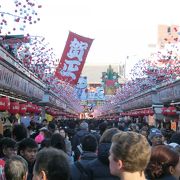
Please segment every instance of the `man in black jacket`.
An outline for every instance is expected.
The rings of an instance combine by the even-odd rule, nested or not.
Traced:
[[[72,140],[72,149],[74,153],[74,161],[77,161],[78,160],[81,153],[81,147],[79,146],[82,142],[83,137],[88,134],[89,134],[88,127],[88,123],[84,122],[83,121],[80,125],[80,130],[78,131],[77,132],[74,136]]]
[[[102,135],[100,139],[100,143],[98,149],[98,157],[94,160],[89,163],[86,168],[86,170],[88,174],[92,180],[119,180],[119,178],[110,174],[109,163],[108,156],[109,158],[109,151],[111,146],[111,142],[113,135],[120,132],[120,130],[116,128],[110,128],[112,129],[107,129]]]
[[[88,174],[86,174],[86,170],[85,170],[88,163],[93,160],[97,158],[97,154],[96,153],[98,144],[95,136],[90,134],[84,137],[82,141],[82,153],[80,157],[80,160],[75,162],[71,167],[71,180],[78,180],[85,179],[87,178],[83,176],[88,176]]]

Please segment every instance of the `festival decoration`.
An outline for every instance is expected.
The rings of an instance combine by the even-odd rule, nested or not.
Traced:
[[[1,1],[0,10],[0,34],[6,35],[15,34],[25,30],[28,25],[35,24],[39,21],[40,21],[39,14],[39,9],[42,8],[42,5],[38,3],[41,1],[31,0],[7,0],[5,1]]]
[[[21,64],[29,70],[42,81],[47,85],[47,89],[54,92],[58,96],[60,100],[67,103],[66,106],[72,109],[78,113],[82,111],[81,107],[80,102],[74,95],[74,90],[69,83],[70,82],[60,80],[54,76],[55,69],[56,69],[59,61],[53,51],[53,48],[50,47],[49,43],[46,42],[44,37],[38,36],[34,36],[24,33],[28,25],[35,24],[41,19],[38,16],[38,10],[43,6],[39,4],[34,0],[16,0],[9,2],[4,2],[6,3],[1,3],[0,10],[0,42],[1,46],[9,52],[14,58],[14,60]],[[23,32],[19,35],[10,35],[13,34],[19,34],[19,32]],[[84,59],[87,55],[87,53],[84,53]],[[7,5],[13,8],[6,8]],[[70,54],[73,55],[74,51]],[[78,54],[76,50],[76,56]],[[81,51],[79,55],[83,52]],[[10,10],[7,12],[6,10]]]
[[[0,111],[5,111],[10,109],[10,99],[7,97],[0,97]]]
[[[26,114],[27,108],[27,104],[23,103],[25,104],[19,104],[19,114],[23,115]]]
[[[10,102],[10,108],[9,112],[12,114],[16,114],[19,113],[19,107],[20,109],[19,104],[19,102]]]
[[[87,77],[85,76],[80,76],[79,80],[78,81],[77,86],[76,84],[74,88],[75,94],[80,100],[87,100],[87,94],[88,96],[87,91],[88,91],[87,86]]]
[[[107,70],[107,72],[103,72],[102,75],[102,83],[104,87],[105,95],[112,95],[116,94],[116,91],[117,89],[120,85],[118,81],[119,76],[117,72],[114,72],[111,66],[112,65],[110,65]]]
[[[131,71],[130,76],[131,74],[131,79],[118,89],[117,90],[116,94],[109,99],[108,100],[104,105],[98,108],[99,113],[105,112],[116,108],[119,104],[119,103],[124,101],[129,98],[134,96],[144,91],[152,88],[159,85],[164,84],[169,85],[175,80],[180,78],[180,58],[179,54],[180,44],[179,42],[175,44],[173,43],[166,44],[163,49],[159,49],[156,53],[152,54],[149,58],[139,60],[138,62]]]
[[[72,32],[69,32],[69,34],[64,51],[63,52],[61,59],[55,73],[55,76],[60,80],[68,82],[73,85],[76,85],[80,76],[82,70],[91,45],[93,41],[93,39],[83,37]]]

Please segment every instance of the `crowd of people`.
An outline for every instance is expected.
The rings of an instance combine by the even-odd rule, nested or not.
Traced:
[[[4,129],[3,134],[0,135],[0,180],[88,180],[172,180],[180,180],[180,132],[175,132],[169,129],[160,129],[156,127],[150,126],[146,123],[134,123],[130,121],[116,121],[94,120],[54,120],[49,123],[45,118],[41,123],[32,121],[27,128],[22,124],[12,122],[12,126]]]

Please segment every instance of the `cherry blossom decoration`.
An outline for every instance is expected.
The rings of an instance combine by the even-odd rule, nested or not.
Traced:
[[[3,1],[4,0],[1,1],[0,10],[0,34],[14,34],[18,32],[23,31],[26,29],[27,25],[36,24],[40,19],[38,15],[38,12],[41,7],[42,9],[42,5],[39,4],[40,1],[32,0],[7,0]]]
[[[98,108],[97,111],[101,114],[106,113],[104,112],[109,112],[117,107],[121,103],[129,98],[153,87],[162,84],[170,85],[175,80],[180,78],[180,58],[179,54],[180,48],[180,43],[174,44],[170,44],[170,43],[165,45],[163,49],[158,49],[160,50],[153,54],[148,59],[144,59],[140,60],[139,61],[133,68],[131,71],[131,76],[132,78],[121,87],[118,89],[116,95],[111,97],[108,101],[108,102]]]
[[[8,40],[10,41],[4,40],[1,41],[2,46],[7,49],[7,45],[11,47],[9,52],[13,55],[18,62],[22,64],[29,70],[34,73],[37,77],[45,83],[47,84],[49,90],[51,90],[62,99],[66,101],[73,110],[77,112],[81,112],[82,110],[81,106],[79,101],[74,94],[74,89],[71,85],[66,82],[61,81],[54,76],[54,73],[59,61],[56,57],[55,52],[54,54],[53,48],[50,47],[49,43],[46,43],[45,38],[40,36],[31,36],[29,35],[25,37],[23,36],[17,36],[16,40],[14,39]]]
[[[77,112],[81,112],[82,110],[79,100],[75,98],[74,94],[74,90],[68,83],[59,81],[54,75],[54,72],[58,64],[58,60],[55,55],[52,48],[49,47],[49,43],[46,43],[44,37],[36,36],[30,36],[29,34],[25,35],[10,35],[13,34],[25,34],[20,32],[24,31],[28,25],[36,24],[40,19],[38,15],[38,11],[43,6],[39,4],[40,0],[37,1],[33,0],[8,0],[4,1],[1,1],[0,10],[0,35],[1,33],[0,40],[1,46],[7,50],[11,55],[15,57],[15,60],[24,65],[27,69],[31,71],[47,84],[48,88],[57,94],[59,97],[67,102],[68,107],[73,109]]]

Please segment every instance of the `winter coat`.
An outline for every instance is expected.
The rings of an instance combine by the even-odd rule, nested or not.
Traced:
[[[77,146],[81,144],[83,137],[89,134],[90,133],[86,130],[81,130],[77,132],[74,136],[72,142],[72,149],[74,153],[74,159],[75,161],[78,160],[80,155],[81,155],[81,151],[80,153],[77,147]]]
[[[93,160],[97,158],[97,154],[92,152],[86,152],[86,151],[81,155],[81,159],[79,161],[83,167],[85,170],[86,168],[86,166]],[[78,168],[75,164],[76,162],[75,163],[71,165],[71,180],[78,180],[82,179],[80,178],[81,174],[80,170]]]
[[[90,179],[95,180],[119,180],[119,178],[114,176],[110,174],[109,163],[108,156],[109,158],[109,152],[111,144],[112,143],[100,143],[98,149],[98,158],[94,160],[88,164],[86,169],[87,169],[89,175],[90,173]]]
[[[77,145],[79,145],[80,144],[82,140],[85,135],[89,134],[90,133],[86,130],[80,130],[73,136],[72,143],[72,150],[74,151],[76,149]]]

